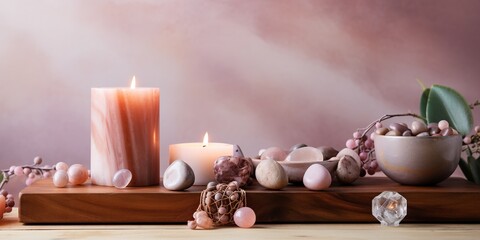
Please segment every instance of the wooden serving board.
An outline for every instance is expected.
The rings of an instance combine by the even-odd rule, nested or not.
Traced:
[[[267,190],[257,184],[244,188],[247,192],[247,205],[255,210],[258,222],[268,223],[347,222],[378,222],[371,214],[371,200],[384,190],[397,191],[408,200],[407,216],[403,222],[480,222],[480,187],[460,178],[450,178],[435,186],[419,187],[398,185],[387,178],[375,177],[367,177],[357,180],[353,186],[333,186],[323,191],[310,191],[301,186],[290,186],[278,191]],[[72,186],[65,188],[55,188],[50,180],[41,180],[24,189],[20,194],[19,218],[21,222],[29,224],[60,223],[66,224],[77,223],[186,223],[192,216],[198,205],[200,193],[205,187],[195,186],[185,191],[169,191],[160,186],[119,189],[94,185]]]

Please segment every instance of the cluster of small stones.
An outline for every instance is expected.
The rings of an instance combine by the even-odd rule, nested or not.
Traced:
[[[217,159],[214,164],[214,170],[215,180],[220,183],[229,183],[233,181],[236,181],[240,187],[247,185],[252,182],[251,176],[254,170],[254,167],[251,159],[250,158],[234,156],[222,156]]]
[[[392,136],[405,136],[428,137],[434,137],[455,135],[459,133],[456,130],[450,127],[448,121],[442,120],[437,123],[431,123],[427,125],[423,122],[419,121],[413,121],[410,127],[404,123],[394,123],[390,124],[388,128],[386,127],[380,127],[375,130],[375,134],[379,135]]]
[[[206,190],[202,191],[199,207],[193,216],[195,220],[188,222],[188,226],[193,229],[197,227],[206,228],[210,228],[214,226],[227,225],[225,224],[233,223],[234,219],[233,219],[235,211],[240,208],[246,206],[246,196],[245,191],[241,189],[236,181],[233,181],[227,184],[212,182],[208,183]],[[207,215],[212,221],[213,226],[200,224],[198,223],[208,223],[209,221],[203,217],[204,213],[205,211]]]

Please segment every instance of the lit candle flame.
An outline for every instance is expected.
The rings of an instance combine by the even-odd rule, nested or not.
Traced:
[[[135,89],[136,85],[136,81],[135,76],[133,76],[130,87],[131,89]]]
[[[203,147],[206,147],[208,144],[208,132],[206,132],[203,139]]]

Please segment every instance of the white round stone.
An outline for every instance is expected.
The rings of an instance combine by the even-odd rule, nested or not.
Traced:
[[[171,190],[182,190],[186,189],[190,187],[194,184],[195,180],[195,175],[193,170],[188,164],[181,160],[176,160],[170,164],[170,165],[166,170],[163,177],[163,184],[166,189]]]
[[[256,178],[260,185],[266,188],[271,189],[280,189],[288,185],[288,177],[285,171],[281,165],[276,161],[272,159],[261,160],[257,166],[255,170],[255,174]]]
[[[68,174],[67,171],[63,170],[57,170],[54,175],[53,178],[53,184],[57,187],[61,188],[66,186],[68,184],[69,180]]]

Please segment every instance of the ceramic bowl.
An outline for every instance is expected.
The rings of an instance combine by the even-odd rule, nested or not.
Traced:
[[[381,170],[391,179],[401,184],[408,185],[434,185],[448,178],[454,172],[458,165],[460,159],[462,140],[461,135],[456,135],[441,137],[417,137],[387,136],[377,135],[375,138],[375,152],[377,160]]]

